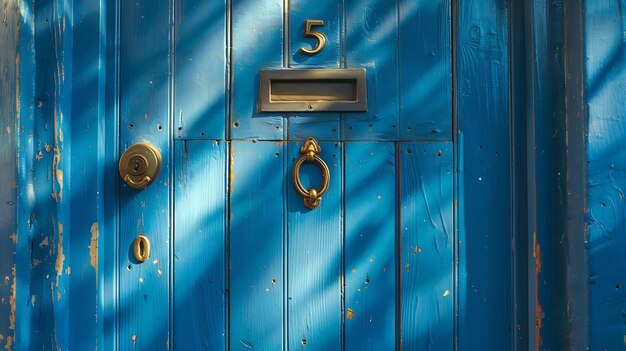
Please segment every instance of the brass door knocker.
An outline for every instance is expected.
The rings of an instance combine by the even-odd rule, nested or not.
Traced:
[[[330,178],[330,172],[327,165],[319,156],[321,149],[319,145],[315,139],[309,138],[302,147],[300,151],[302,155],[297,161],[294,167],[293,174],[293,181],[298,194],[303,198],[305,206],[310,209],[314,209],[319,206],[323,195],[328,189]],[[301,182],[299,173],[301,167],[304,162],[311,162],[317,165],[322,170],[322,185],[318,192],[315,188],[305,189]]]

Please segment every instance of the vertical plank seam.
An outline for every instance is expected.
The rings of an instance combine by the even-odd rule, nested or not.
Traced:
[[[402,222],[402,196],[402,176],[401,149],[402,143],[399,141],[394,143],[395,144],[396,172],[396,197],[395,201],[396,211],[395,236],[395,271],[396,281],[395,285],[396,291],[396,316],[395,314],[396,326],[395,331],[396,345],[395,350],[402,351],[402,264],[402,238],[401,234]]]
[[[289,298],[289,268],[288,264],[289,260],[289,244],[288,221],[288,217],[287,215],[289,206],[288,185],[288,181],[283,181],[283,197],[282,222],[283,248],[282,252],[283,260],[283,343],[282,350],[289,350]],[[282,169],[283,179],[288,179],[288,158],[289,142],[283,142],[282,145],[283,171]],[[284,0],[287,2],[290,0]]]
[[[450,62],[452,75],[452,97],[451,101],[452,123],[452,131],[451,135],[453,146],[453,216],[452,220],[453,224],[453,255],[454,259],[453,270],[453,337],[453,350],[459,350],[459,320],[460,316],[459,309],[459,266],[460,262],[459,251],[459,234],[460,230],[459,213],[459,194],[460,190],[459,186],[460,172],[459,165],[460,159],[459,149],[460,149],[458,124],[458,68],[457,47],[459,43],[458,33],[460,24],[459,19],[459,2],[456,0],[451,0],[449,9],[451,22],[450,25],[450,52],[451,58]]]
[[[169,242],[168,249],[168,260],[169,278],[167,290],[168,290],[169,312],[168,325],[168,349],[174,344],[175,329],[174,320],[175,307],[174,270],[175,217],[174,184],[176,166],[173,161],[174,159],[175,146],[173,142],[175,135],[173,130],[175,111],[175,81],[176,49],[176,24],[175,17],[177,8],[176,4],[176,0],[169,0],[169,14],[168,18],[169,32],[169,45],[168,69],[169,73],[168,78],[168,112],[166,130],[168,137],[167,144],[168,154],[166,159],[168,163],[168,180],[169,184],[168,191],[168,212],[170,219],[168,231]]]

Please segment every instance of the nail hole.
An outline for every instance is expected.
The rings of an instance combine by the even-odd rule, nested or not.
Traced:
[[[131,269],[131,265],[128,265],[127,268],[130,272]]]
[[[199,133],[202,135],[200,136],[205,136],[205,133],[203,132]]]
[[[182,127],[178,127],[178,131],[182,131],[183,128]]]
[[[157,125],[157,128],[159,131],[162,130],[162,126],[161,125]]]
[[[442,151],[440,150],[438,151],[437,152],[437,156],[442,156]]]
[[[234,122],[233,125],[234,128],[238,128],[239,127],[239,123],[238,122]]]
[[[307,343],[307,339],[302,338],[304,339],[301,340],[302,344],[302,345],[306,345]]]
[[[275,156],[278,157],[280,156],[280,153],[276,152],[278,153],[275,153]]]
[[[407,149],[407,153],[410,154],[412,153],[412,150],[411,149]]]
[[[133,129],[134,127],[134,123],[133,125],[132,123],[128,125],[129,129]]]

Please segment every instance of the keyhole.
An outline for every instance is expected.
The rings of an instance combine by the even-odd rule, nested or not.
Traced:
[[[148,168],[147,165],[147,160],[142,156],[137,155],[137,156],[132,157],[129,161],[129,172],[134,175],[139,176],[145,173],[146,169]]]

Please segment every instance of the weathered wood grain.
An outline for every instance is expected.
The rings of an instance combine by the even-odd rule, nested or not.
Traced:
[[[342,307],[343,277],[343,191],[343,150],[340,144],[332,142],[321,143],[322,152],[320,156],[328,165],[330,172],[330,185],[318,208],[314,210],[308,209],[290,181],[295,162],[301,156],[300,149],[302,142],[289,142],[287,151],[288,173],[285,179],[287,188],[287,211],[286,220],[288,253],[287,258],[288,271],[287,306],[289,345],[291,349],[332,350],[341,350],[343,315]],[[321,183],[321,173],[317,166],[306,164],[301,167],[300,178],[305,188],[319,188]]]
[[[174,306],[173,343],[175,349],[190,350],[224,350],[226,342],[227,311],[226,307],[225,244],[226,182],[227,146],[225,142],[211,141],[176,141],[175,146],[175,165],[174,178],[175,184],[173,270],[173,302]]]
[[[230,334],[229,347],[233,349],[275,350],[283,348],[285,333],[284,308],[285,274],[284,243],[285,237],[283,228],[285,187],[286,187],[284,170],[285,148],[282,142],[270,142],[232,141],[230,150],[229,195],[230,254],[229,274],[230,288],[229,292],[230,310],[229,326]]]
[[[457,293],[454,289],[454,248],[455,234],[452,217],[453,211],[453,145],[449,143],[401,143],[399,149],[400,179],[400,256],[399,269],[401,273],[401,337],[403,350],[423,350],[427,349],[452,350],[454,342],[454,306]]]
[[[156,146],[162,154],[163,162],[160,174],[143,190],[134,190],[120,181],[119,198],[119,222],[120,229],[119,252],[119,344],[120,350],[167,350],[170,344],[170,245],[171,241],[170,172],[170,153],[171,137],[169,89],[170,84],[169,4],[161,2],[146,1],[123,2],[120,13],[121,37],[120,50],[120,148],[122,152],[138,141],[146,141]],[[133,241],[140,234],[147,236],[151,244],[150,258],[143,263],[136,262],[131,249]]]

